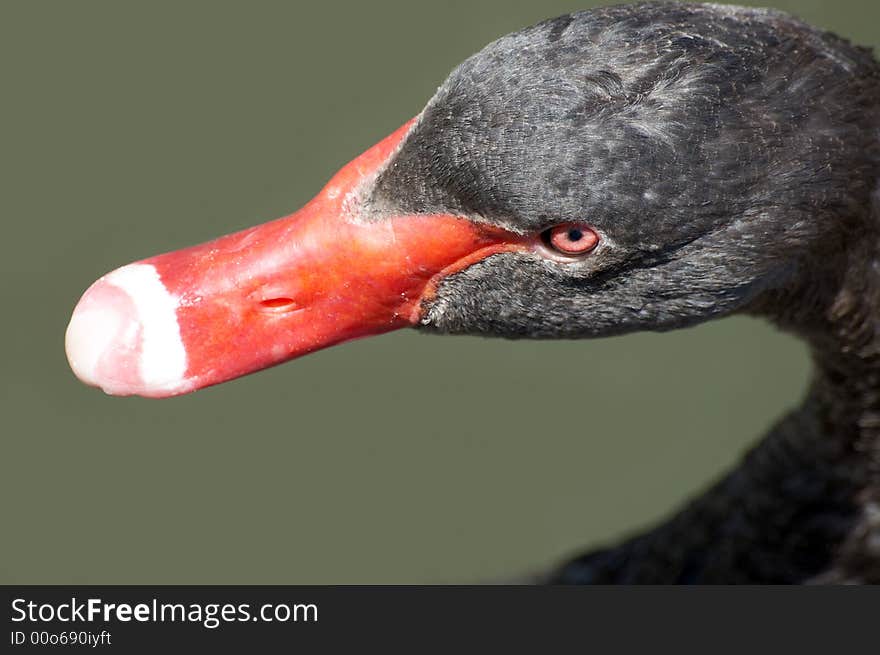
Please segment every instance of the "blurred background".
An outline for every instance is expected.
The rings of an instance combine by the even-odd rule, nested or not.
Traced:
[[[70,312],[85,287],[109,269],[156,253],[192,244],[288,213],[310,199],[337,168],[416,114],[455,65],[496,37],[554,15],[595,5],[583,0],[413,2],[405,1],[278,3],[5,3],[0,10],[2,231],[0,351],[0,583],[427,583],[489,580],[540,569],[590,546],[608,543],[660,519],[727,469],[804,392],[810,365],[801,344],[755,320],[734,318],[667,335],[643,334],[597,341],[529,343],[401,332],[336,347],[280,367],[183,397],[161,401],[109,397],[76,381],[67,367],[62,340]],[[771,3],[866,45],[880,45],[880,4],[815,0]]]

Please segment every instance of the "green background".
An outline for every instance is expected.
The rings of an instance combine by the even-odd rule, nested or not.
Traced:
[[[162,401],[112,398],[76,382],[62,352],[64,328],[77,298],[94,279],[119,265],[283,215],[307,201],[338,167],[416,114],[455,64],[496,37],[553,15],[592,5],[582,1],[165,3],[9,2],[0,7],[0,165],[3,256],[0,261],[2,375],[0,386],[0,583],[384,583],[485,581],[535,570],[589,545],[601,544],[659,519],[726,469],[803,391],[810,369],[804,346],[755,320],[735,318],[667,335],[644,334],[598,341],[536,343],[423,335],[407,331],[336,347],[274,369],[184,397]],[[879,43],[880,4],[834,1],[773,3],[867,45]]]

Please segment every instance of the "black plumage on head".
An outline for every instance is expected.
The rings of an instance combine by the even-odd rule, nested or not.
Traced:
[[[810,341],[817,364],[817,378],[803,407],[785,418],[733,473],[667,523],[616,548],[583,557],[560,569],[552,579],[564,582],[784,582],[847,580],[880,582],[880,436],[880,313],[877,249],[880,199],[880,66],[869,51],[778,11],[711,5],[648,2],[564,15],[497,40],[456,68],[428,104],[394,157],[359,199],[370,220],[401,213],[449,213],[527,234],[572,221],[589,223],[602,238],[595,252],[574,262],[560,262],[532,253],[498,253],[444,280],[423,314],[422,328],[440,332],[540,338],[601,336],[639,330],[667,330],[742,311],[765,316]]]

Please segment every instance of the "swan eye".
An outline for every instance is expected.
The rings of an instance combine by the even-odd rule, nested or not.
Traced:
[[[595,249],[599,242],[599,235],[590,226],[580,223],[568,223],[555,226],[545,231],[543,236],[548,246],[560,253],[571,256],[585,255]]]

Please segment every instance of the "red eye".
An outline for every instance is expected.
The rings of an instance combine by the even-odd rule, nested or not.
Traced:
[[[599,242],[599,235],[588,225],[580,223],[566,223],[551,228],[544,233],[547,243],[555,250],[566,255],[583,255],[595,249]]]

